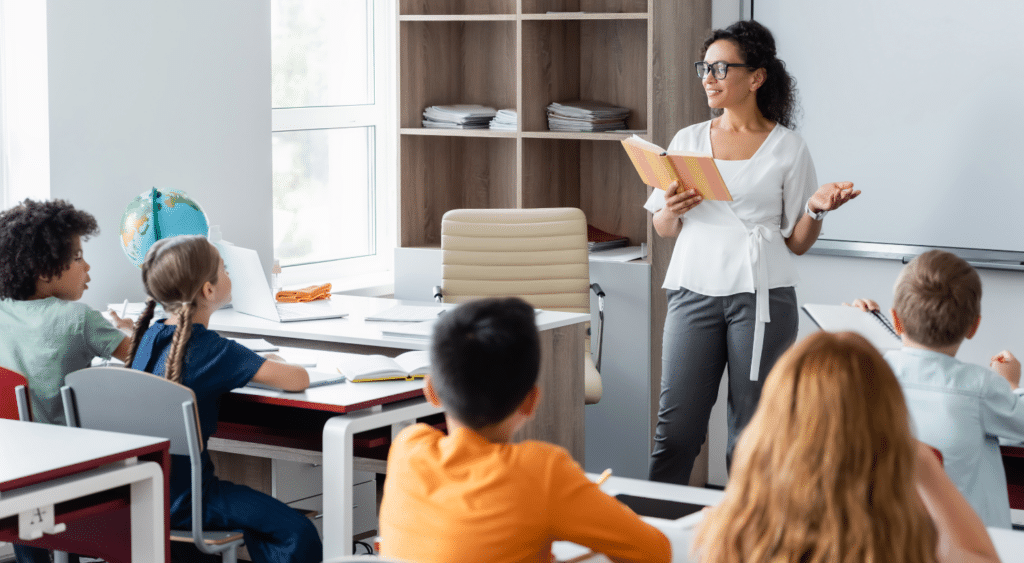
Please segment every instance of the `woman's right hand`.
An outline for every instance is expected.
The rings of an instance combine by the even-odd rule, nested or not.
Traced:
[[[681,217],[700,203],[703,199],[699,192],[695,189],[689,189],[679,190],[680,186],[678,181],[674,181],[668,187],[666,193],[673,194],[666,197],[666,201],[665,210],[676,218]]]

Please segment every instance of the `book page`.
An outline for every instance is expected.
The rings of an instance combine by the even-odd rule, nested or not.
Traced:
[[[426,350],[419,350],[404,353],[395,358],[395,362],[403,369],[404,373],[411,375],[424,375],[430,372],[430,352]]]
[[[366,355],[362,356],[347,357],[343,360],[339,361],[338,366],[340,372],[352,381],[369,378],[394,377],[403,377],[407,374],[394,359],[381,355]]]

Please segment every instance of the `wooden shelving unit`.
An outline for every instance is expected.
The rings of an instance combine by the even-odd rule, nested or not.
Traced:
[[[569,133],[548,131],[546,109],[551,102],[581,99],[600,100],[632,109],[626,128],[647,133],[653,109],[653,60],[649,0],[555,1],[522,0],[400,1],[400,245],[407,248],[439,245],[441,216],[450,209],[462,207],[529,207],[567,206],[583,208],[591,225],[629,237],[633,245],[648,241],[650,229],[642,204],[647,195],[618,141],[632,133]],[[428,130],[420,127],[422,111],[429,105],[473,103],[518,110],[519,130],[515,132],[480,130]]]
[[[650,295],[641,317],[628,323],[634,333],[648,329],[650,400],[627,409],[650,409],[652,429],[660,385],[661,336],[667,299],[660,287],[674,241],[657,237],[642,205],[648,195],[619,141],[632,133],[569,133],[548,131],[546,113],[547,104],[577,99],[600,100],[632,109],[627,128],[664,147],[679,129],[708,118],[706,99],[692,69],[704,38],[711,29],[711,0],[399,0],[399,246],[411,256],[440,246],[440,219],[446,211],[458,208],[524,208],[558,206],[580,207],[595,227],[629,237],[631,244],[648,243],[649,255],[645,263],[622,265],[628,268],[648,268],[644,275],[625,277],[650,279],[650,287],[629,287],[626,293]],[[431,130],[421,128],[422,111],[430,105],[474,103],[518,111],[519,125],[516,132]],[[634,441],[650,438],[649,434],[629,438]]]

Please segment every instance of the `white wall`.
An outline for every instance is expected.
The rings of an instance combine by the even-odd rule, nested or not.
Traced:
[[[220,224],[225,239],[257,249],[266,267],[272,262],[272,223],[269,2],[265,0],[177,0],[170,2],[127,0],[48,0],[48,27],[51,197],[63,198],[96,215],[102,233],[85,244],[85,257],[92,267],[90,288],[82,300],[95,308],[127,298],[138,301],[143,298],[139,271],[122,252],[118,238],[120,217],[129,200],[153,186],[183,189],[200,203],[212,224]]]

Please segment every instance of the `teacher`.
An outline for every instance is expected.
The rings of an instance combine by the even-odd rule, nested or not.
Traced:
[[[798,312],[794,287],[798,277],[791,256],[804,254],[817,240],[825,214],[860,194],[849,181],[818,186],[814,166],[804,140],[793,131],[796,96],[794,81],[776,55],[775,41],[767,28],[754,21],[740,21],[723,30],[715,30],[704,43],[704,60],[694,64],[716,118],[678,131],[668,149],[712,154],[734,201],[703,201],[696,190],[674,184],[666,191],[655,189],[644,207],[654,214],[653,224],[660,237],[677,239],[663,285],[667,291],[668,307],[663,338],[661,394],[650,471],[650,480],[686,484],[705,437],[711,412],[725,366],[729,368],[727,461],[731,463],[733,445],[757,407],[765,375],[797,336]]]

